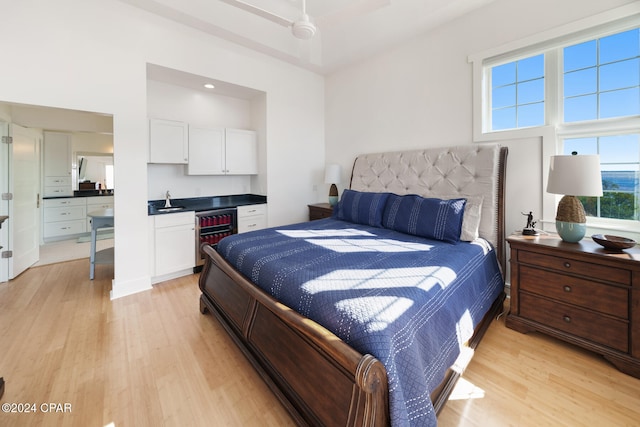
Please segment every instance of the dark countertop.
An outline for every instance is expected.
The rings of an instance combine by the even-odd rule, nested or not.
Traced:
[[[47,196],[42,199],[56,199],[65,198],[84,197],[107,196],[114,196],[114,190],[101,190],[103,191],[97,190],[75,190],[73,195],[59,196]]]
[[[183,207],[183,209],[175,211],[159,211],[158,208],[162,208],[166,205],[164,199],[148,201],[148,214],[153,215],[186,211],[195,211],[197,212],[210,210],[230,208],[247,205],[262,204],[267,202],[266,196],[250,194],[242,194],[240,195],[214,196],[178,199],[171,199],[171,206],[176,207]]]

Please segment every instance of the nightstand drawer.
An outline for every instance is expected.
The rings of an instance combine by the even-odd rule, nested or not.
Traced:
[[[628,352],[628,322],[619,320],[571,306],[522,293],[520,297],[520,316],[590,341],[610,347],[623,352]]]
[[[330,204],[326,203],[319,203],[317,204],[308,205],[309,211],[309,219],[310,221],[327,218],[331,217],[333,213],[333,208]]]
[[[631,275],[630,271],[617,268],[600,265],[593,263],[578,261],[573,259],[541,254],[536,252],[522,251],[518,251],[518,262],[544,267],[556,270],[564,274],[569,273],[591,278],[628,285],[631,283]]]
[[[584,279],[560,274],[523,265],[520,269],[520,275],[519,280],[520,290],[540,295],[563,302],[578,305],[582,307],[626,319],[628,318],[629,297],[627,289],[598,283]]]

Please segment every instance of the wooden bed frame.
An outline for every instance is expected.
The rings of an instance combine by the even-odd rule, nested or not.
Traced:
[[[205,262],[199,281],[201,291],[200,310],[203,314],[210,312],[214,314],[263,379],[289,412],[298,425],[353,426],[386,426],[390,425],[386,369],[379,360],[368,354],[360,354],[328,330],[280,303],[249,281],[232,267],[210,246],[204,244],[201,249],[205,255]],[[503,272],[505,267],[504,214],[504,180],[507,149],[501,148],[499,158],[497,189],[497,239],[496,250]],[[464,367],[449,370],[444,380],[431,396],[436,413],[442,409]],[[503,292],[496,300],[479,325],[467,345],[475,349],[493,319],[501,312],[505,296]]]

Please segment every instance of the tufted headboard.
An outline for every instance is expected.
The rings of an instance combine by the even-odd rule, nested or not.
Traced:
[[[459,146],[359,155],[354,162],[350,186],[353,190],[371,192],[391,192],[399,195],[416,194],[425,197],[451,198],[458,197],[473,198],[481,203],[481,212],[479,235],[493,244],[504,270],[505,263],[504,230],[504,183],[507,149],[496,144],[471,144]]]

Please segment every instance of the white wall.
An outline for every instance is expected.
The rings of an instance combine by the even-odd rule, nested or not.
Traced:
[[[324,166],[324,83],[320,76],[238,48],[200,32],[181,26],[112,0],[62,0],[54,2],[42,0],[1,1],[4,19],[0,31],[0,47],[4,58],[12,61],[13,65],[0,67],[0,101],[5,101],[99,112],[113,115],[115,175],[115,278],[113,282],[112,298],[150,288],[147,222],[147,116],[146,63],[152,63],[260,90],[266,93],[268,182],[269,220],[275,225],[305,219],[307,210],[306,204],[315,200],[316,172]]]
[[[541,0],[533,2],[525,0],[497,0],[488,5],[444,26],[366,61],[334,73],[326,78],[326,162],[338,162],[348,171],[356,155],[362,153],[472,143],[472,66],[467,61],[468,55],[493,48],[630,2],[626,0]],[[509,148],[506,194],[506,233],[525,227],[526,219],[520,212],[533,211],[537,219],[542,211],[542,155],[540,137],[500,142]],[[340,189],[348,186],[347,173]]]

